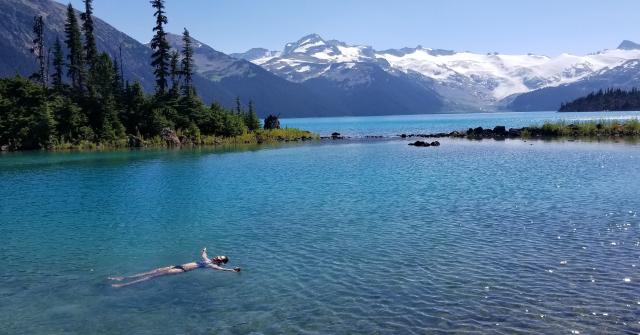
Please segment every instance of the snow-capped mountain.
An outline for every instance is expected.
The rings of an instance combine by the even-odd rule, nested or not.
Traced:
[[[513,100],[508,103],[507,108],[512,110],[523,111],[556,110],[561,103],[565,103],[586,95],[597,90],[609,88],[619,88],[628,90],[640,86],[640,60],[630,60],[618,66],[611,68],[604,68],[580,80],[557,86],[551,86],[518,95]]]
[[[336,106],[330,115],[368,115],[413,114],[442,112],[444,105],[441,97],[434,91],[430,82],[399,69],[392,68],[386,60],[376,57],[376,52],[369,46],[351,46],[335,40],[324,40],[319,35],[313,34],[304,37],[294,43],[287,44],[281,52],[253,49],[243,54],[235,54],[235,56],[252,62],[283,78],[295,83],[299,83],[327,101],[331,106]]]
[[[470,107],[485,109],[498,108],[513,100],[517,95],[545,88],[562,86],[577,82],[604,71],[615,68],[630,60],[640,59],[640,50],[637,44],[625,40],[617,49],[605,50],[584,56],[564,54],[554,57],[533,54],[517,55],[506,55],[495,53],[480,54],[469,52],[459,52],[419,47],[378,51],[369,46],[351,45],[335,40],[326,40],[315,33],[304,37],[296,42],[287,44],[282,51],[270,51],[263,49],[242,54],[236,54],[235,57],[246,59],[290,81],[301,83],[317,78],[344,80],[348,77],[361,78],[357,71],[348,71],[344,69],[355,69],[358,63],[374,64],[395,77],[405,73],[407,78],[422,82],[422,85],[434,89],[451,109]],[[343,69],[337,77],[335,70],[338,66]]]
[[[293,43],[288,43],[282,52],[272,51],[266,51],[265,49],[252,49],[243,54],[236,54],[236,56],[250,61],[265,68],[270,71],[293,82],[301,82],[324,75],[331,69],[333,64],[342,64],[367,63],[379,63],[372,48],[364,46],[351,46],[335,40],[326,41],[316,34],[310,34]],[[385,63],[380,65],[389,66]],[[258,53],[256,50],[263,51]]]

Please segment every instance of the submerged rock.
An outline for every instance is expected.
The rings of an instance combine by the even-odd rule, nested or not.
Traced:
[[[440,146],[440,142],[436,141],[431,142],[431,143],[423,141],[416,141],[412,143],[409,143],[410,146],[422,147],[439,146]]]

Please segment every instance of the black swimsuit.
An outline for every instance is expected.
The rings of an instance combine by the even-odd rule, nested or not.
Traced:
[[[203,261],[200,261],[195,263],[198,265],[198,268],[203,268],[207,267],[208,263],[207,263]],[[182,272],[186,272],[189,270],[185,269],[182,265],[175,265],[171,268],[174,269],[178,269],[184,271]]]

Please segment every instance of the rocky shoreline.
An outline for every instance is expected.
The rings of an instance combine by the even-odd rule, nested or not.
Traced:
[[[535,129],[527,127],[519,128],[512,128],[506,129],[506,126],[497,126],[492,129],[480,127],[474,128],[470,128],[465,132],[455,131],[447,133],[419,134],[399,134],[398,137],[403,138],[457,138],[467,138],[471,139],[490,138],[520,138],[525,133],[532,134],[534,137],[539,135],[537,133],[530,130]]]
[[[510,139],[527,139],[584,138],[640,138],[640,121],[633,119],[622,122],[618,121],[592,121],[567,124],[563,122],[547,123],[541,126],[533,126],[518,128],[509,128],[499,125],[491,129],[482,127],[470,128],[466,131],[458,131],[434,133],[400,134],[393,136],[365,136],[352,139],[420,139],[457,138],[474,140],[489,139],[499,140]],[[424,140],[415,140],[408,145],[419,147],[430,147],[441,145],[438,141],[429,142]],[[335,131],[331,136],[320,137],[326,140],[349,140],[353,137],[345,136]]]

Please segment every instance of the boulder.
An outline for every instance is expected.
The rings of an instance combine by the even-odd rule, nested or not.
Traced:
[[[143,139],[141,137],[132,135],[129,135],[128,138],[128,146],[131,148],[140,148],[145,146],[144,143]]]
[[[416,141],[412,143],[409,143],[409,145],[419,147],[427,147],[431,146],[431,144],[427,142],[421,141]]]
[[[506,127],[504,126],[496,126],[495,128],[494,126],[493,132],[494,136],[506,136],[507,134]]]
[[[181,145],[181,141],[180,140],[176,134],[175,131],[169,128],[163,128],[160,134],[161,138],[165,141],[167,145],[171,147],[175,146],[179,147]]]
[[[181,135],[179,138],[181,145],[190,145],[195,144],[197,143],[197,139],[196,136]]]
[[[509,138],[510,137],[521,137],[522,129],[518,128],[510,128],[508,131]]]

